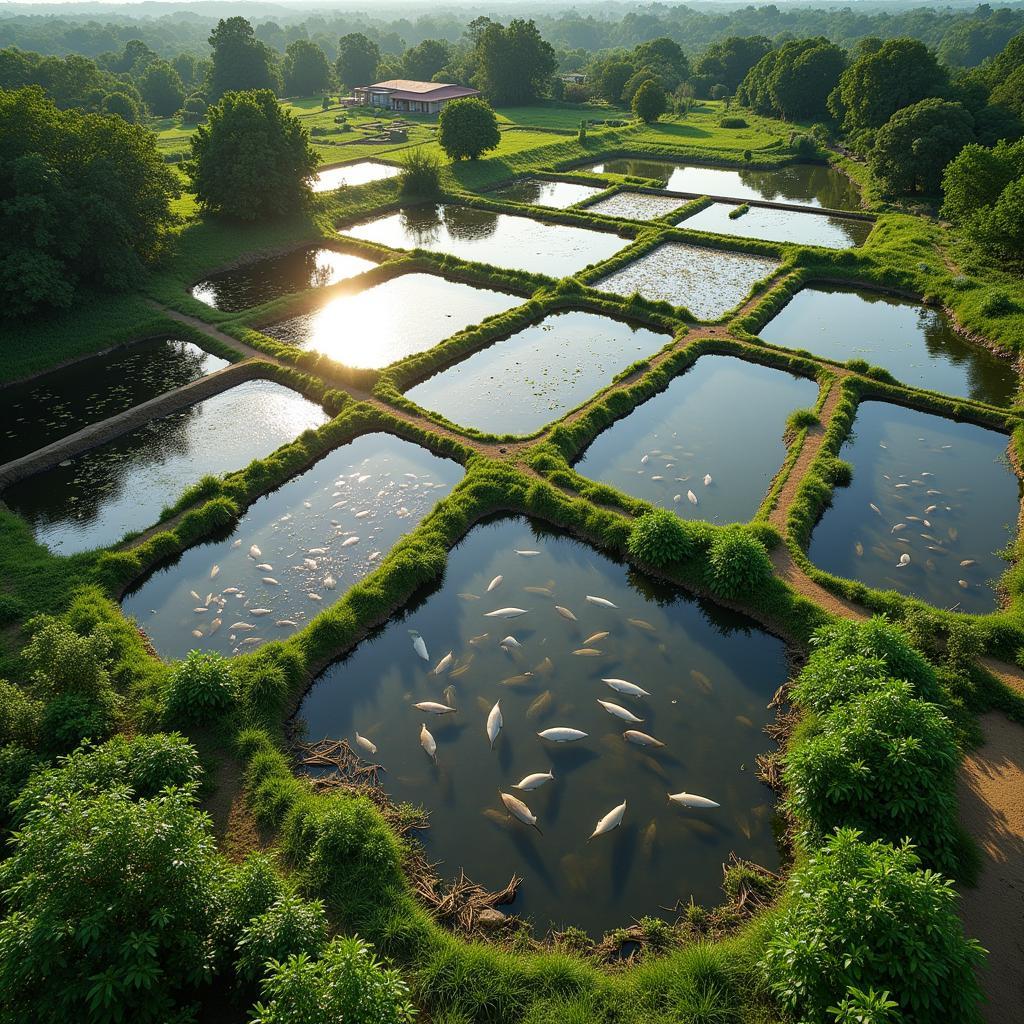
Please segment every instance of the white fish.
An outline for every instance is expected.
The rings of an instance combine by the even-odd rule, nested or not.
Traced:
[[[269,572],[273,571],[272,565],[268,563],[261,563],[256,566],[259,571]]]
[[[896,533],[901,531],[906,528],[906,523],[899,523],[894,525],[891,529],[891,533]]]
[[[486,732],[492,749],[499,733],[503,726],[503,718],[500,706],[500,698],[489,712],[486,725]]]
[[[275,586],[280,586],[279,582],[276,578],[268,576],[262,578],[262,582],[268,585]]]
[[[709,486],[712,482],[712,477],[710,474],[706,474],[703,479],[704,485]]]
[[[873,503],[869,503],[869,508],[877,514],[881,514],[879,507]]]
[[[340,547],[346,547],[351,546],[359,542],[360,538],[357,536],[352,536],[345,539]]]
[[[556,743],[571,742],[587,737],[587,733],[577,729],[566,727],[552,727],[537,733],[539,737]]]
[[[429,660],[429,657],[426,645],[421,635],[417,632],[411,630],[410,634],[413,639],[413,648],[416,654],[423,660]]]
[[[649,460],[649,456],[650,455],[646,454],[641,457],[640,463],[646,465]]]
[[[610,635],[608,631],[602,631],[593,634],[584,641],[584,646],[590,646],[599,641],[606,638]]]
[[[590,595],[586,595],[585,598],[586,601],[595,605],[608,608],[617,609],[618,606],[606,598]]]
[[[222,594],[240,594],[241,592],[238,588],[234,587],[225,588],[222,592]]]
[[[453,661],[453,651],[449,651],[438,663],[434,668],[433,673],[435,676],[443,673]]]
[[[420,739],[420,745],[436,764],[436,759],[437,745],[435,739],[426,727],[425,723],[421,724]]]
[[[222,624],[222,619],[218,617],[211,620],[209,632],[211,635],[217,631]]]
[[[614,678],[603,678],[601,681],[617,692],[631,696],[650,696],[649,692],[634,684],[625,680]]]
[[[969,567],[975,565],[976,561],[972,559],[965,559],[959,563],[961,567]]]
[[[316,601],[322,601],[322,596],[314,592],[308,592],[307,595],[308,599]]]
[[[598,699],[598,703],[610,714],[624,721],[632,723],[640,723],[644,720],[636,716],[629,710],[615,703]]]
[[[518,789],[525,791],[531,791],[541,787],[547,782],[553,780],[554,776],[552,771],[529,774],[512,787]]]
[[[622,803],[611,810],[598,821],[595,828],[588,841],[596,837],[607,833],[620,826],[628,803],[624,800]]]
[[[500,641],[499,646],[507,650],[521,648],[522,645],[514,636],[510,635]]]
[[[253,544],[249,550],[249,556],[254,559],[260,558],[262,554],[261,549],[257,545]]]
[[[495,610],[491,612],[485,613],[485,617],[506,618],[514,618],[526,614],[528,610],[514,607],[506,607]]]
[[[220,566],[216,563],[211,569],[209,578],[212,579],[216,578],[220,571]]]
[[[307,558],[303,558],[303,567],[307,569],[314,570],[316,569],[318,564],[315,559]]]
[[[266,615],[271,613],[273,609],[263,608],[250,608],[249,610],[250,614],[258,616]]]
[[[502,792],[500,797],[508,813],[523,823],[534,828],[540,833],[540,829],[537,825],[537,818],[523,802],[513,795]]]
[[[337,580],[331,575],[329,574],[323,578],[323,585],[326,589],[331,590],[335,589],[337,585]]]
[[[503,580],[503,576],[499,574],[493,578],[490,582],[487,587],[487,592],[491,592],[501,585]]]
[[[286,628],[290,627],[293,628],[297,626],[297,622],[295,620],[287,619],[282,619],[280,620],[276,620],[275,625],[282,628]]]
[[[639,746],[659,747],[663,747],[664,743],[645,733],[635,730],[626,730],[623,735],[627,741]]]
[[[371,513],[371,510],[362,510],[354,514],[356,519],[360,519],[368,517]]]
[[[200,602],[202,600],[199,594],[195,591],[191,589],[190,594],[196,602]]]
[[[537,550],[522,550],[516,549],[515,552],[516,554],[521,556],[526,557],[538,556],[541,552]]]
[[[698,502],[697,496],[695,494],[692,490],[687,490],[687,498],[691,504],[697,506]]]
[[[454,713],[456,709],[440,703],[432,701],[423,701],[413,705],[413,707],[423,712],[435,715],[441,715]]]
[[[313,555],[323,555],[327,554],[327,549],[320,547],[316,547],[308,549],[308,554]]]
[[[559,615],[570,621],[578,621],[577,618],[572,611],[565,607],[556,605],[555,608]]]
[[[356,744],[372,755],[377,754],[377,746],[369,739],[360,735],[356,730],[355,735]]]
[[[911,563],[911,557],[909,553],[903,553],[900,557],[897,567],[905,567]]]
[[[669,801],[683,807],[694,808],[718,808],[721,804],[702,796],[681,792],[676,794],[668,794]]]
[[[228,627],[230,631],[237,631],[250,630],[255,628],[255,625],[240,621],[235,623]]]

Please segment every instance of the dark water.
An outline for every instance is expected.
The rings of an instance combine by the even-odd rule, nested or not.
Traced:
[[[312,190],[317,193],[331,191],[343,186],[356,186],[394,177],[401,173],[401,168],[394,165],[368,160],[364,160],[323,170],[313,179]]]
[[[32,525],[37,541],[64,555],[113,544],[129,531],[139,531],[155,523],[164,507],[174,502],[186,488],[207,474],[221,474],[244,467],[254,459],[265,456],[310,428],[318,427],[329,419],[320,407],[287,388],[273,382],[258,380],[241,384],[190,407],[151,422],[145,426],[42,473],[20,481],[3,492],[2,499]]]
[[[953,329],[948,317],[942,312],[916,303],[875,293],[835,287],[803,288],[761,332],[761,337],[774,344],[801,349],[841,361],[857,357],[890,370],[902,383],[1001,405],[1011,404],[1018,385],[1013,364],[962,338]]]
[[[590,169],[597,173],[613,173],[665,180],[667,189],[694,194],[781,202],[840,210],[857,210],[861,208],[857,188],[847,176],[829,166],[806,164],[794,164],[774,169],[727,169],[689,165],[666,161],[650,160],[616,159],[595,165]]]
[[[991,612],[997,601],[991,585],[1007,567],[996,553],[1015,537],[1021,489],[1007,459],[1007,436],[994,431],[879,402],[865,402],[857,411],[852,439],[845,444],[840,456],[854,465],[852,486],[836,489],[833,502],[813,532],[808,554],[811,560],[825,570],[881,588],[911,594],[933,604],[975,613]],[[898,568],[902,554],[910,555],[910,564]]]
[[[748,620],[615,564],[592,549],[563,536],[539,531],[521,518],[476,527],[451,555],[444,583],[319,677],[299,709],[310,738],[366,736],[379,747],[373,760],[386,767],[382,782],[394,799],[422,804],[431,814],[431,827],[422,834],[428,855],[449,878],[462,866],[474,881],[501,888],[515,872],[525,879],[512,911],[530,916],[541,930],[550,922],[578,925],[595,935],[694,896],[699,903],[720,903],[722,867],[731,850],[773,868],[779,861],[771,830],[772,793],[755,778],[755,756],[772,745],[760,730],[770,717],[765,705],[787,674],[783,644]],[[625,706],[645,722],[634,726],[666,743],[662,749],[642,748],[624,741],[625,724],[598,705],[599,699]],[[537,816],[542,835],[506,816],[498,790],[518,795]],[[668,792],[701,794],[721,804],[718,809],[684,810],[668,803]],[[597,821],[625,799],[627,806],[621,828],[586,842]],[[558,725],[584,730],[588,738],[557,746],[536,733]],[[651,693],[641,698],[618,695],[600,681],[606,677],[625,678]],[[500,698],[504,725],[492,752],[486,734],[487,713]],[[413,702],[453,700],[458,712],[438,718],[413,709]],[[509,788],[528,774],[552,770],[556,778],[531,793]],[[420,747],[420,726],[425,723],[437,742],[436,767]],[[484,613],[511,605],[528,611],[515,619],[487,618]],[[408,631],[421,633],[430,660],[418,657]],[[498,643],[510,634],[523,646],[507,654]],[[618,608],[596,607],[584,595],[604,596]],[[450,650],[454,659],[439,676],[432,670]],[[554,605],[568,608],[579,621],[562,618]],[[489,594],[488,583],[500,574],[504,580]],[[587,649],[600,651],[596,656],[573,655]],[[610,635],[586,642],[596,632]]]
[[[815,382],[728,356],[702,356],[684,375],[673,380],[668,388],[607,429],[590,446],[575,469],[585,476],[674,511],[682,517],[722,523],[748,520],[754,515],[786,455],[783,440],[786,418],[796,408],[814,406],[819,391]],[[698,499],[696,505],[688,498],[689,491]]]
[[[594,282],[593,287],[625,296],[638,292],[643,296],[654,301],[666,301],[685,308],[698,320],[715,320],[744,299],[755,282],[771,275],[779,266],[778,261],[769,257],[727,252],[675,242],[665,242],[613,273]]]
[[[498,200],[564,209],[603,191],[600,187],[590,186],[575,182],[555,181],[533,178],[526,178],[486,194],[488,197]]]
[[[723,203],[714,203],[677,224],[686,229],[789,243],[834,248],[846,248],[863,244],[874,224],[869,221],[846,219],[818,214],[753,207],[735,220],[727,216],[734,206]]]
[[[473,286],[425,273],[406,273],[357,293],[342,295],[324,302],[319,309],[263,328],[264,333],[286,344],[315,350],[349,366],[380,368],[429,348],[460,331],[522,303],[523,299],[503,292]]]
[[[357,224],[344,230],[344,234],[395,248],[417,248],[447,253],[468,260],[548,275],[557,278],[573,274],[588,265],[603,261],[629,244],[629,240],[601,231],[536,221],[528,217],[487,211],[453,204],[411,207]]]
[[[588,212],[592,211],[601,215],[636,220],[648,220],[664,216],[684,206],[686,201],[670,197],[637,192],[624,191],[615,194],[588,207]]]
[[[170,338],[145,341],[81,361],[24,383],[0,388],[0,464],[19,458],[94,423],[121,413],[158,395],[189,383],[228,365],[227,361],[204,351],[193,343]]]
[[[463,476],[463,467],[392,435],[374,432],[332,451],[306,472],[254,503],[226,537],[192,548],[155,573],[121,603],[125,612],[138,620],[163,658],[180,658],[193,648],[230,654],[253,650],[264,640],[285,638],[308,621],[374,568],[397,540],[413,529],[427,513]],[[220,568],[212,581],[210,575],[214,564]],[[230,630],[237,623],[254,627]]]
[[[193,297],[225,312],[237,312],[279,297],[315,287],[324,287],[355,276],[377,266],[372,260],[322,247],[311,246],[289,253],[255,261],[211,276],[197,283],[192,289]]]
[[[669,341],[669,336],[588,312],[566,311],[549,316],[438,373],[406,392],[411,400],[462,425],[494,433],[530,434],[586,400],[630,364],[657,351]]]

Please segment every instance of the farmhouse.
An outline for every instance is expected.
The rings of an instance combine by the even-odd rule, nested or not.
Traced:
[[[354,88],[353,93],[356,103],[361,105],[374,106],[411,113],[438,113],[449,100],[480,96],[479,90],[451,84],[395,79]]]

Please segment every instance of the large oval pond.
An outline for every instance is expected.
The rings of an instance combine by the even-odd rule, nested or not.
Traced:
[[[162,509],[175,501],[186,488],[207,474],[220,474],[242,468],[252,460],[266,456],[307,429],[320,426],[329,419],[321,407],[275,382],[257,380],[244,383],[196,404],[159,419],[51,469],[18,482],[4,491],[2,500],[32,525],[36,540],[63,555],[114,544],[128,532],[139,531],[157,522]]]
[[[417,248],[447,253],[468,260],[561,278],[579,271],[585,266],[603,261],[629,244],[629,240],[601,231],[534,220],[528,217],[494,212],[453,204],[411,207],[356,224],[343,230],[346,235],[395,248]]]
[[[809,164],[794,164],[772,169],[728,169],[685,164],[667,161],[622,158],[603,162],[586,169],[598,173],[612,173],[664,180],[669,190],[694,194],[733,198],[740,200],[765,200],[841,210],[857,210],[861,208],[858,190],[847,176],[829,166]]]
[[[374,568],[397,540],[414,528],[429,511],[463,476],[463,467],[393,435],[376,433],[362,436],[328,454],[308,470],[254,503],[228,534],[187,551],[149,576],[141,586],[123,599],[122,608],[142,625],[161,657],[178,659],[193,649],[231,654],[252,650],[271,639],[281,639],[300,628],[350,586]]]
[[[553,181],[536,178],[526,178],[487,193],[485,197],[503,201],[564,209],[600,193],[604,188],[566,181]]]
[[[1011,404],[1017,389],[1017,376],[1012,364],[959,336],[943,311],[879,293],[830,286],[803,288],[759,333],[764,340],[784,347],[809,350],[816,354],[841,361],[858,358],[883,367],[905,384],[1002,405]]]
[[[412,401],[464,426],[496,434],[530,434],[588,399],[628,365],[659,350],[670,340],[668,335],[585,311],[573,310],[554,314],[474,354],[410,389],[406,394]]]
[[[309,246],[292,252],[249,262],[225,271],[210,275],[193,286],[192,295],[197,299],[224,312],[237,312],[282,296],[316,287],[324,287],[355,276],[377,266],[373,260],[323,247]]]
[[[395,165],[369,160],[363,160],[321,170],[312,180],[312,191],[316,193],[331,191],[343,186],[357,186],[395,177],[401,173],[401,168]]]
[[[783,438],[787,416],[796,408],[814,406],[819,391],[815,382],[728,356],[702,356],[686,373],[672,381],[667,389],[612,425],[595,439],[575,468],[582,475],[658,505],[673,509],[681,516],[721,523],[748,520],[755,514],[786,454]]]
[[[393,799],[424,805],[432,824],[423,834],[427,856],[450,878],[460,869],[489,888],[502,888],[514,873],[525,879],[510,910],[533,918],[537,927],[576,925],[596,935],[646,914],[656,915],[680,902],[720,903],[722,866],[731,851],[774,868],[779,860],[772,832],[772,794],[756,777],[756,756],[771,745],[760,730],[771,719],[766,705],[787,674],[784,645],[748,620],[614,563],[585,545],[514,518],[478,526],[451,554],[444,581],[320,676],[299,708],[310,738],[366,736],[378,749],[372,760],[384,766],[383,784]],[[665,744],[661,748],[637,746],[623,738],[630,725],[604,709],[602,699],[644,720],[631,726]],[[519,796],[537,818],[539,832],[508,816],[498,792]],[[721,806],[690,811],[669,803],[668,794],[682,791],[706,796]],[[625,800],[622,827],[587,842],[598,820]],[[555,727],[570,727],[588,734],[575,742],[552,743],[537,733]],[[485,729],[490,710],[500,700],[503,725],[492,749]],[[650,694],[635,698],[613,691],[603,678],[624,678]],[[551,772],[554,778],[532,792],[512,788],[529,774]],[[420,701],[447,702],[456,712],[434,717],[411,706]],[[419,744],[422,724],[436,741],[436,765]],[[526,610],[516,619],[487,616],[506,606]],[[422,638],[428,661],[414,651],[412,630]],[[615,608],[588,603],[586,594],[611,602]]]
[[[847,248],[860,245],[866,240],[873,226],[872,221],[835,217],[826,215],[758,207],[752,207],[740,217],[730,218],[729,213],[737,207],[724,203],[714,203],[682,221],[677,226],[691,230],[796,244],[833,248]]]
[[[83,360],[24,382],[0,388],[0,464],[19,458],[99,421],[116,415],[166,392],[187,384],[228,365],[228,361],[205,351],[192,343],[173,338],[149,339]]]
[[[319,309],[261,328],[269,336],[283,343],[320,352],[339,362],[355,367],[380,368],[429,348],[456,333],[522,303],[523,299],[506,293],[453,281],[427,273],[407,273],[388,280],[357,293],[342,295],[325,302]]]
[[[861,581],[873,587],[914,595],[935,605],[975,613],[990,612],[997,603],[992,584],[1008,566],[997,553],[1015,537],[1021,488],[1007,460],[1007,437],[995,431],[880,402],[863,402],[856,413],[853,432],[839,456],[853,464],[852,484],[835,490],[833,501],[814,530],[808,553],[811,560],[826,571]]]

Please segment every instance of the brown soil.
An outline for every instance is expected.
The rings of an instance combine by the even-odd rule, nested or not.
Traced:
[[[241,768],[237,760],[229,755],[218,755],[217,764],[213,770],[212,791],[203,801],[203,809],[211,816],[213,829],[221,853],[231,861],[237,863],[242,861],[251,852],[268,849],[272,839],[262,832],[252,815],[245,801]]]

